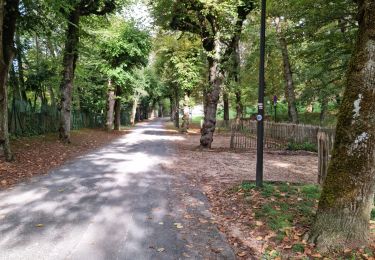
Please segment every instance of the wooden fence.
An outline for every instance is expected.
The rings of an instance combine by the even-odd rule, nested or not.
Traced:
[[[288,143],[295,143],[299,144],[306,143],[310,143],[316,145],[318,144],[317,135],[320,128],[317,126],[298,124],[276,123],[264,121],[265,137],[264,145],[266,149],[279,149],[287,146]],[[236,149],[247,149],[256,148],[256,144],[257,122],[253,120],[244,120],[237,124],[232,124],[231,148]]]
[[[334,143],[335,135],[334,129],[329,129],[325,128],[320,130],[317,135],[318,145],[318,182],[319,184],[323,184],[327,174],[329,162],[330,160],[333,147]]]
[[[334,129],[330,128],[322,128],[317,126],[298,124],[276,123],[265,121],[264,124],[265,133],[264,146],[265,149],[286,149],[289,143],[301,144],[308,143],[316,146],[318,153],[318,182],[322,184],[326,176],[329,162],[334,141]],[[233,123],[231,127],[231,136],[230,147],[233,149],[256,149],[257,143],[257,122],[254,120],[242,120],[239,124]]]

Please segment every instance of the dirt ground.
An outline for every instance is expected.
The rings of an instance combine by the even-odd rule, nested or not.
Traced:
[[[176,159],[178,164],[176,168],[180,174],[184,174],[195,182],[200,184],[206,192],[214,187],[225,186],[247,180],[255,180],[256,154],[256,150],[246,151],[234,151],[229,148],[230,142],[230,133],[221,133],[215,135],[212,149],[208,150],[200,150],[199,143],[200,136],[196,129],[185,136],[185,140],[177,143],[178,151],[178,155]],[[308,152],[272,151],[265,151],[264,158],[264,180],[271,181],[283,181],[299,183],[316,183],[318,174],[318,159],[317,154]]]
[[[259,259],[263,257],[267,248],[279,246],[282,250],[286,248],[290,250],[292,241],[283,241],[281,245],[266,243],[275,234],[271,233],[265,234],[266,230],[259,232],[258,221],[255,221],[253,209],[261,206],[247,203],[237,195],[228,194],[228,190],[240,185],[245,180],[255,180],[256,158],[256,151],[234,151],[229,148],[230,142],[230,133],[221,132],[215,135],[212,149],[208,150],[199,149],[200,129],[192,129],[185,136],[184,140],[176,143],[177,152],[173,163],[167,167],[174,174],[180,174],[191,183],[184,184],[195,186],[202,190],[209,200],[211,207],[211,212],[214,216],[212,220],[225,235],[235,252],[238,259]],[[318,173],[318,157],[316,153],[283,151],[265,151],[264,158],[264,181],[280,181],[289,183],[316,184]],[[306,244],[305,255],[313,256],[311,259],[322,258],[318,253],[313,251],[313,245]],[[296,240],[302,243],[304,233],[309,227],[305,227],[301,230],[296,230],[297,235]],[[302,259],[302,253],[300,258],[293,257],[290,259]],[[277,257],[268,259],[282,259]]]
[[[65,144],[59,141],[57,134],[49,134],[40,136],[19,138],[10,142],[15,159],[13,162],[4,162],[4,156],[0,150],[0,189],[7,188],[17,183],[27,180],[33,176],[44,174],[67,161],[84,153],[90,150],[97,148],[126,133],[126,131],[114,132],[109,133],[99,129],[84,129],[72,132],[71,140],[71,144]]]
[[[256,156],[256,151],[235,151],[230,149],[230,133],[222,132],[215,134],[212,149],[204,150],[199,148],[199,142],[200,136],[199,129],[194,128],[184,135],[177,132],[172,125],[167,125],[168,134],[182,135],[184,139],[180,141],[175,141],[174,146],[176,152],[170,163],[162,166],[172,174],[181,176],[182,183],[177,183],[176,190],[180,191],[182,200],[186,200],[186,207],[191,207],[194,194],[190,194],[192,190],[197,189],[203,191],[209,201],[212,218],[208,220],[196,213],[186,215],[187,220],[196,219],[197,224],[204,224],[208,221],[218,227],[225,235],[239,259],[260,259],[267,246],[266,240],[274,234],[262,234],[257,231],[259,221],[255,221],[253,209],[260,206],[244,201],[242,191],[229,195],[228,190],[240,185],[245,180],[255,180]],[[35,175],[43,174],[63,163],[92,149],[98,148],[128,131],[108,133],[100,130],[89,130],[73,131],[72,144],[68,145],[59,142],[55,134],[37,137],[21,138],[12,142],[13,151],[15,155],[15,162],[5,163],[0,153],[0,189],[7,188],[15,184],[26,180]],[[264,181],[281,181],[291,183],[316,184],[318,172],[318,161],[317,154],[308,152],[272,151],[266,150],[264,156]],[[283,249],[287,248],[292,241],[284,241]],[[298,239],[302,242],[302,232]],[[282,259],[280,258],[265,258],[269,259]],[[307,246],[305,250],[311,250]],[[296,230],[297,234],[301,230]]]

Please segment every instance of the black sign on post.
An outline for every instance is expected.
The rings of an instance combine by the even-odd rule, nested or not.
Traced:
[[[265,79],[265,51],[266,29],[266,0],[262,0],[261,15],[261,20],[260,43],[260,57],[259,80],[259,94],[258,98],[257,133],[257,152],[256,175],[256,187],[263,187],[263,163],[264,157],[263,159],[264,145],[264,101]]]

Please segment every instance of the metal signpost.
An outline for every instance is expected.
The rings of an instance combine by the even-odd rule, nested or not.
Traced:
[[[265,45],[266,23],[266,0],[262,0],[261,15],[261,20],[260,43],[260,57],[259,80],[259,88],[258,105],[258,109],[257,122],[258,120],[257,129],[257,152],[256,173],[256,187],[263,187],[263,161],[264,139],[264,100],[265,78]]]

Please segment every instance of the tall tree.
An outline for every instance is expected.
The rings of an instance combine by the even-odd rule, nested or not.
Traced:
[[[158,35],[158,42],[156,47],[157,51],[157,60],[156,65],[158,68],[157,72],[158,72],[161,78],[169,88],[169,94],[172,98],[172,104],[174,112],[177,112],[180,99],[179,94],[182,91],[183,99],[183,114],[181,128],[181,132],[186,132],[189,127],[190,115],[190,96],[192,92],[202,87],[205,72],[204,68],[205,62],[205,58],[199,41],[195,35],[186,34],[179,37],[174,36],[168,35]],[[177,127],[179,127],[179,123],[177,123],[178,114],[174,119]]]
[[[213,141],[213,135],[215,130],[217,107],[219,99],[225,78],[225,73],[224,64],[230,57],[233,51],[232,44],[238,31],[241,31],[244,22],[247,16],[254,8],[253,1],[249,0],[245,1],[240,0],[222,1],[200,1],[194,0],[172,1],[161,0],[155,2],[156,18],[162,17],[162,21],[168,20],[168,26],[172,29],[191,33],[199,35],[201,39],[203,47],[207,53],[208,74],[208,86],[204,92],[205,117],[201,132],[200,145],[205,148],[210,148]],[[172,8],[169,12],[165,12],[165,8]]]
[[[310,238],[322,251],[340,249],[349,246],[362,246],[368,243],[370,214],[373,202],[375,187],[375,101],[375,2],[371,0],[357,0],[359,30],[356,44],[348,70],[346,88],[339,114],[334,149],[326,180],[324,184],[315,221],[311,230]]]
[[[66,17],[68,24],[66,31],[66,38],[63,61],[63,66],[62,79],[60,87],[61,97],[60,101],[61,119],[59,133],[60,131],[60,139],[66,142],[70,142],[71,118],[71,107],[74,75],[78,58],[78,47],[80,35],[80,20],[82,16],[99,15],[104,15],[114,11],[116,6],[116,0],[81,0],[79,1],[72,1],[70,8],[63,10],[64,14]]]
[[[146,66],[148,62],[148,58],[151,50],[151,40],[149,32],[137,28],[135,24],[131,22],[114,22],[114,25],[103,33],[99,34],[101,43],[100,49],[99,51],[102,58],[101,66],[104,73],[108,75],[111,84],[108,84],[107,120],[107,130],[112,130],[113,126],[113,113],[116,112],[115,123],[116,127],[120,125],[119,118],[120,120],[121,103],[121,94],[127,92],[132,92],[132,89],[125,89],[130,86],[129,81],[132,81],[137,77],[133,75],[135,70]],[[123,87],[125,91],[121,91]]]
[[[14,39],[16,28],[16,23],[19,12],[18,8],[19,2],[18,0],[1,0],[0,3],[0,146],[2,146],[4,151],[6,161],[11,161],[13,157],[11,152],[9,140],[8,125],[8,94],[7,85],[8,75],[11,63],[15,54],[14,45]]]
[[[277,36],[279,43],[282,55],[283,64],[283,68],[285,81],[285,94],[288,105],[288,110],[289,120],[293,123],[298,123],[298,116],[296,100],[295,89],[295,84],[294,84],[292,68],[288,49],[288,45],[287,40],[284,34],[283,27],[284,24],[287,24],[287,21],[282,21],[286,18],[274,17],[274,23],[276,28]]]

